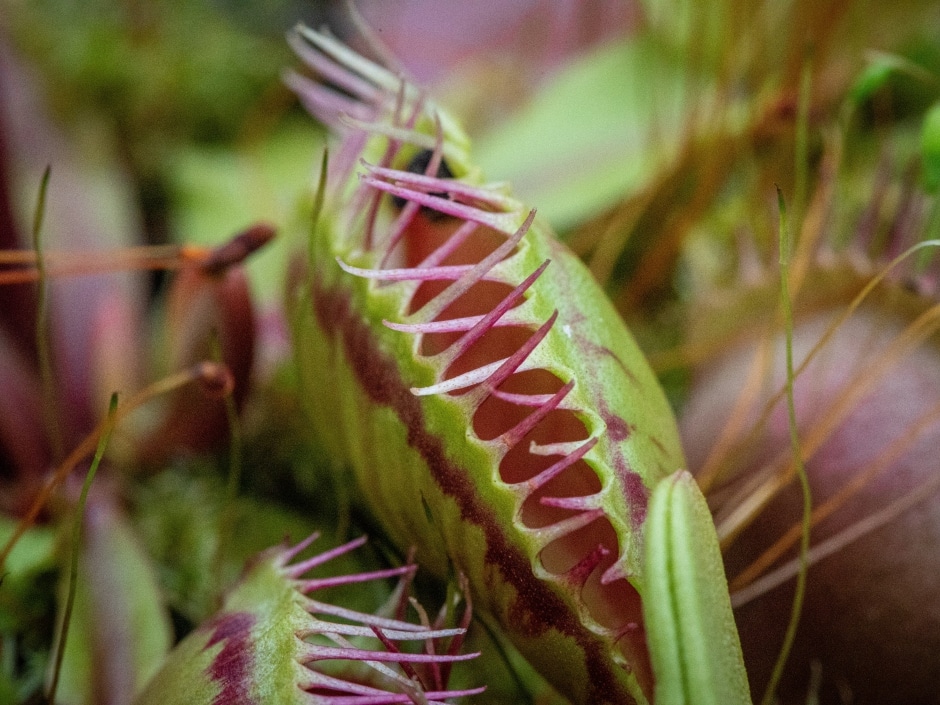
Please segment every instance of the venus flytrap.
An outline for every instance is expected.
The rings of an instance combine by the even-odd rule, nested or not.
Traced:
[[[301,376],[311,394],[311,416],[316,430],[341,465],[351,467],[362,500],[392,540],[404,549],[417,544],[416,560],[440,576],[465,573],[476,605],[498,621],[520,652],[566,696],[579,703],[744,703],[749,697],[714,529],[700,493],[687,475],[675,475],[685,465],[670,409],[640,350],[584,266],[552,236],[544,223],[500,186],[484,184],[460,128],[416,89],[326,35],[301,28],[290,38],[301,57],[329,86],[292,73],[287,80],[312,112],[344,135],[338,154],[321,177],[309,270],[309,291],[301,296],[295,331]]]
[[[443,628],[355,611],[311,597],[315,591],[414,574],[415,565],[320,578],[303,578],[307,572],[363,545],[364,537],[306,559],[295,560],[317,537],[316,533],[295,546],[277,546],[259,555],[238,584],[230,591],[220,611],[178,645],[138,699],[137,705],[184,703],[294,703],[306,705],[391,705],[402,703],[437,705],[446,699],[478,694],[486,689],[450,690],[446,684],[450,664],[475,658],[478,654],[458,654],[466,626]],[[406,651],[405,643],[425,643],[424,651]]]

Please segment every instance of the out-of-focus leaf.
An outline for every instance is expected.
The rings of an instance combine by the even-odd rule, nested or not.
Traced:
[[[921,146],[923,165],[923,180],[925,189],[930,193],[936,193],[940,184],[940,102],[936,102],[927,113],[924,119],[921,136]]]
[[[288,253],[294,249],[289,233],[306,213],[301,213],[297,204],[307,204],[305,194],[309,191],[314,157],[322,147],[322,133],[308,124],[291,124],[274,133],[261,143],[233,150],[220,147],[190,147],[176,153],[170,173],[175,198],[173,211],[174,229],[184,241],[210,246],[219,244],[252,223],[262,220],[276,224],[279,229],[279,236],[246,264],[254,296],[262,306],[278,300],[283,291],[283,278],[287,269]]]
[[[62,705],[76,705],[101,702],[102,693],[108,693],[108,703],[129,703],[156,671],[172,643],[172,631],[151,563],[130,526],[109,501],[98,499],[87,504],[85,519],[84,544],[81,548],[76,599],[67,641],[56,702]]]
[[[527,106],[511,119],[477,141],[478,160],[489,178],[512,180],[514,189],[526,201],[538,204],[540,213],[562,231],[643,186],[677,155],[682,143],[687,95],[685,77],[678,62],[655,40],[645,37],[603,47],[568,66]]]

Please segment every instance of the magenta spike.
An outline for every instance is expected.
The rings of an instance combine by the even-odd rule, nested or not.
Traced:
[[[376,629],[381,629],[373,625],[361,626],[353,624],[337,623],[311,618],[309,625],[295,633],[298,637],[303,638],[315,635],[337,635],[359,637],[373,637]],[[463,634],[466,630],[459,628],[440,629],[417,631],[405,631],[394,629],[386,629],[381,632],[388,641],[423,641],[429,639],[437,639],[452,638]]]
[[[300,563],[292,565],[287,568],[288,575],[293,578],[298,577],[313,568],[362,546],[367,540],[367,536],[362,536],[345,544],[305,560]]]
[[[447,654],[454,654],[458,653],[463,644],[466,633],[472,618],[472,603],[468,580],[463,573],[458,573],[458,584],[462,595],[464,596],[465,606],[464,612],[459,626],[464,632],[452,638],[449,644]],[[452,664],[440,664],[438,671],[439,672],[442,683],[446,684],[449,680]]]
[[[368,206],[364,242],[365,251],[371,251],[374,245],[374,233],[375,223],[381,202],[381,192],[368,189],[357,189],[354,195],[355,199],[368,199]],[[403,125],[410,128],[415,124],[422,105],[422,100],[416,101],[408,120],[403,122],[401,118],[405,103],[405,95],[406,83],[401,81],[396,95],[392,121],[394,125]],[[400,149],[401,145],[400,141],[392,139],[388,141],[387,145],[380,162],[384,166],[389,166]],[[351,212],[357,212],[358,204],[354,202],[351,207]],[[364,135],[368,135],[367,131],[362,133]]]
[[[375,625],[384,629],[405,631],[421,634],[425,631],[424,627],[403,621],[379,616],[333,605],[308,598],[304,601],[303,607],[309,614],[324,614],[368,625]]]
[[[494,397],[518,406],[537,407],[542,405],[550,401],[553,395],[551,394],[534,394],[512,393],[504,392],[498,389],[494,389],[491,393]]]
[[[575,386],[575,380],[571,379],[545,403],[534,411],[514,427],[501,435],[499,440],[507,450],[513,447],[519,442],[550,412],[554,410]]]
[[[472,269],[476,265],[447,265],[435,267],[419,268],[379,269],[366,269],[347,264],[337,257],[338,264],[345,272],[362,278],[393,282],[402,281],[434,281],[443,280],[455,281]],[[493,277],[480,277],[484,280],[493,280]]]
[[[396,247],[404,236],[408,226],[421,208],[415,201],[408,201],[390,231],[389,237],[384,256],[383,256],[378,268],[385,269]],[[443,141],[443,131],[439,116],[435,111],[434,115],[435,125],[435,146],[430,159],[424,173],[429,176],[436,175],[442,161]]]
[[[535,211],[531,210],[523,222],[506,241],[475,265],[473,269],[449,286],[443,291],[424,305],[413,317],[417,319],[430,320],[438,318],[445,309],[476,284],[480,279],[500,262],[509,256],[528,231],[535,216]]]
[[[396,323],[391,321],[383,320],[385,326],[396,331],[414,334],[450,333],[459,332],[465,332],[471,329],[485,317],[483,315],[473,316],[420,323]],[[492,327],[520,326],[527,322],[518,316],[511,317],[508,313],[494,323]]]
[[[590,438],[581,445],[575,450],[567,455],[557,462],[526,481],[526,485],[528,490],[527,495],[537,490],[559,474],[564,470],[583,458],[597,443],[599,438],[595,436]]]
[[[323,77],[326,81],[363,102],[376,103],[382,96],[383,92],[372,83],[357,75],[320,51],[312,47],[296,32],[289,32],[287,39],[288,43],[293,50],[305,64]]]
[[[356,189],[356,197],[361,197],[364,201],[368,201],[364,230],[363,246],[366,251],[372,251],[375,245],[375,239],[374,234],[376,221],[381,202],[381,194],[364,189]],[[350,212],[357,213],[361,209],[357,202]]]
[[[580,448],[582,441],[570,441],[544,444],[540,444],[533,441],[530,444],[529,450],[530,454],[539,456],[568,455],[575,452]]]
[[[344,660],[410,663],[460,662],[474,659],[479,656],[480,652],[453,655],[439,654],[430,655],[421,653],[390,652],[362,649],[351,647],[330,647],[319,645],[311,645],[311,649],[301,657],[304,664],[324,660]]]
[[[423,607],[413,596],[410,601],[418,615],[420,623],[430,630],[431,626],[426,610]],[[433,663],[428,665],[428,670],[431,671],[434,678],[434,687],[439,690],[444,687],[440,680],[440,668],[438,663]],[[425,654],[432,655],[436,653],[435,644],[435,639],[429,636],[425,640]],[[428,685],[424,680],[419,678],[419,682],[426,691]],[[442,605],[442,609],[446,606],[447,605]]]
[[[588,525],[599,518],[606,516],[603,509],[598,508],[580,513],[567,518],[545,527],[531,530],[535,535],[541,546],[543,548],[554,541]]]
[[[347,135],[338,146],[338,151],[330,157],[326,191],[332,198],[341,196],[348,181],[352,176],[358,157],[357,149],[361,151],[365,147],[368,137],[365,133]],[[365,199],[369,194],[364,191],[356,190],[351,197],[351,201],[357,208],[348,212],[357,214],[365,212]]]
[[[408,565],[401,567],[358,573],[300,581],[298,588],[304,594],[325,588],[368,581],[400,576],[405,574],[412,573],[416,570],[416,566]]]
[[[434,357],[442,369],[447,369],[452,364],[489,330],[493,327],[495,323],[519,301],[525,293],[547,268],[551,260],[545,260],[541,265],[507,295],[470,330],[446,349]]]
[[[486,685],[472,689],[432,691],[424,694],[429,700],[429,705],[448,705],[437,701],[441,698],[453,698],[477,695],[486,691]]]
[[[415,216],[420,210],[420,205],[413,201],[408,201],[397,217],[389,232],[388,241],[384,246],[385,251],[379,263],[378,269],[386,269],[389,261],[396,247],[404,237],[409,226],[412,222]]]
[[[603,574],[601,578],[601,585],[607,585],[617,580],[629,578],[631,574],[627,569],[625,565],[625,561],[618,560],[607,569]]]
[[[615,634],[614,641],[618,642],[632,633],[636,632],[642,628],[638,622],[630,621],[620,627]]]
[[[320,531],[315,531],[295,545],[284,549],[279,556],[283,564],[288,563],[300,553],[308,547],[320,537]],[[289,577],[296,577],[294,574]],[[290,567],[288,571],[290,575]],[[302,572],[297,574],[299,576]]]
[[[325,696],[312,695],[311,705],[397,705],[401,704],[412,705],[416,702],[412,696],[406,694],[384,693],[380,695]],[[423,693],[424,700],[420,705],[449,705],[441,700],[480,694],[486,691],[486,687],[456,691],[438,691]]]
[[[434,182],[433,190],[426,192],[413,189],[379,179],[368,174],[359,175],[362,183],[408,201],[412,201],[440,213],[464,220],[472,221],[504,232],[510,228],[509,222],[515,214],[499,211],[489,211],[448,198],[432,195],[439,192],[450,193],[449,180],[425,177]],[[404,174],[408,172],[395,172]]]
[[[325,87],[295,72],[290,71],[285,74],[283,79],[285,83],[300,99],[306,109],[318,119],[326,124],[334,125],[340,122],[342,116],[354,116],[360,120],[367,120],[373,115],[373,109],[363,103],[356,102],[345,95]]]
[[[407,187],[414,192],[423,193],[444,192],[461,202],[482,204],[503,212],[511,211],[518,206],[515,200],[498,192],[491,188],[474,186],[461,181],[436,177],[434,172],[423,174],[376,166],[363,161],[362,163],[368,171],[368,176],[375,180]]]
[[[425,149],[432,150],[434,146],[434,138],[420,131],[386,123],[381,121],[365,120],[352,116],[341,116],[340,120],[343,125],[357,130],[361,130],[373,135],[381,135],[392,141],[408,144]]]
[[[415,572],[404,576],[400,579],[387,603],[388,606],[394,605],[394,616],[396,620],[404,621],[406,616],[409,602],[409,592],[415,576]],[[409,549],[406,559],[407,564],[413,564],[417,550],[416,546],[412,545]],[[388,608],[382,610],[384,614]]]
[[[511,358],[505,358],[472,370],[468,372],[426,387],[413,387],[409,390],[416,396],[426,396],[434,394],[441,394],[462,389],[483,383],[502,368]]]
[[[385,636],[383,632],[378,627],[372,627],[373,632],[389,653],[402,653],[397,645]],[[426,689],[425,684],[423,683],[412,665],[405,661],[398,663],[407,677],[417,682],[421,685],[422,689]]]
[[[375,224],[381,202],[381,192],[371,189],[356,189],[349,212],[358,212],[368,202],[365,226],[364,247],[365,251],[371,251],[375,245],[374,238]],[[409,129],[413,128],[423,110],[423,97],[419,97],[414,103],[410,114],[406,120],[402,120],[406,97],[405,95],[407,84],[402,80],[396,93],[392,124]],[[379,164],[386,168],[391,164],[401,147],[401,141],[396,139],[389,139]],[[368,139],[369,131],[361,131],[362,137]],[[357,156],[361,160],[362,148]],[[364,150],[364,140],[361,146]]]
[[[565,581],[570,584],[582,589],[585,583],[603,558],[610,554],[610,550],[602,544],[598,544],[595,548],[564,574]]]
[[[565,497],[542,497],[539,501],[540,505],[557,508],[582,511],[597,508],[601,499],[601,494],[594,495]]]
[[[371,686],[342,679],[314,671],[306,670],[306,677],[298,685],[303,691],[310,691],[315,688],[320,689],[324,688],[351,694],[355,694],[359,697],[365,696],[397,697],[401,694],[392,694]],[[328,700],[323,695],[314,702],[324,702],[335,703],[337,699],[349,701],[349,698],[332,698]]]
[[[491,394],[493,390],[501,384],[523,364],[538,344],[542,341],[557,319],[559,311],[555,310],[548,320],[539,327],[513,355],[506,359],[480,387],[469,394],[469,401],[476,409]]]

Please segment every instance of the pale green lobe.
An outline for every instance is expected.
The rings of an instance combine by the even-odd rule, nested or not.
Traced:
[[[313,246],[308,293],[295,317],[298,360],[316,432],[356,478],[356,495],[402,552],[417,547],[416,560],[446,579],[459,571],[467,575],[475,605],[496,619],[517,648],[558,688],[577,703],[648,703],[653,690],[641,604],[653,589],[644,574],[644,527],[650,490],[684,464],[673,417],[657,381],[626,327],[582,263],[553,237],[546,225],[500,187],[485,186],[469,155],[469,144],[451,120],[442,120],[438,138],[433,117],[445,114],[429,103],[398,98],[410,92],[369,68],[374,85],[365,88],[319,57],[317,71],[329,70],[346,92],[359,91],[362,103],[345,107],[357,114],[374,113],[371,121],[336,120],[348,136],[337,150]],[[450,341],[437,349],[431,327],[496,312],[499,299],[528,282],[517,303],[486,324],[475,344]],[[437,142],[454,179],[408,172],[416,154]],[[297,77],[291,83],[316,113],[328,115],[338,99],[320,85]],[[434,260],[463,227],[477,225],[464,258]],[[549,391],[530,389],[522,376],[512,388],[513,369],[553,380]],[[328,54],[330,42],[308,32],[305,36]],[[517,365],[499,377],[506,360],[524,352]],[[497,333],[508,328],[518,334],[510,345]],[[515,397],[492,406],[496,390]],[[505,292],[491,299],[483,280]],[[433,280],[441,283],[433,293],[421,288]],[[439,265],[465,266],[465,270],[434,269]],[[415,115],[413,134],[403,127]]]
[[[650,590],[656,593],[655,599],[644,600],[649,642],[657,684],[655,698],[656,705],[745,705],[751,702],[738,635],[733,616],[718,541],[708,506],[694,479],[688,472],[680,471],[659,483],[652,494],[646,528],[646,574]]]

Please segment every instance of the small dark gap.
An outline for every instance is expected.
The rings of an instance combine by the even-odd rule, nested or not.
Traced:
[[[505,283],[490,281],[479,281],[449,305],[443,311],[435,320],[445,320],[487,314],[515,288]],[[446,289],[453,282],[447,281],[426,281],[420,285],[409,303],[408,315],[415,313],[429,301]]]
[[[555,574],[564,574],[576,565],[599,545],[603,545],[616,552],[617,540],[609,521],[605,517],[600,517],[589,524],[579,529],[557,539],[549,544],[540,552],[539,557],[543,567],[548,571]]]
[[[535,474],[532,458],[542,458],[529,453],[529,447],[532,442],[542,445],[586,439],[587,433],[584,424],[571,411],[555,409],[551,411],[518,443],[508,451],[501,464],[501,474],[504,481],[513,484],[527,480]],[[522,419],[535,410],[531,407],[522,407],[499,400],[491,396],[481,406],[474,417],[474,427],[476,432],[478,426],[489,427],[504,427],[501,432],[508,430],[516,423],[499,423],[497,417],[501,409],[508,407],[523,410]],[[501,434],[497,433],[491,437],[478,436],[485,441]]]
[[[640,598],[635,588],[624,578],[617,579],[605,585],[601,585],[601,579],[605,571],[619,559],[615,550],[606,556],[591,575],[582,590],[581,597],[592,617],[602,625],[615,630],[630,622],[643,623],[642,610]]]
[[[537,500],[531,496],[525,500],[520,511],[519,518],[525,526],[531,529],[537,529],[552,525],[560,521],[579,513],[579,510],[575,510],[541,505]]]
[[[505,380],[499,387],[500,391],[519,394],[553,394],[557,392],[564,386],[564,381],[548,370],[541,368],[516,372]]]
[[[593,470],[583,461],[578,461],[527,497],[522,506],[520,518],[528,527],[541,527],[552,523],[562,516],[559,509],[541,504],[540,500],[544,497],[582,497],[596,494],[600,489],[600,482]],[[530,456],[530,462],[537,472],[549,467],[559,460],[562,456]]]
[[[425,215],[427,209],[423,207],[409,223],[403,240],[407,242],[406,267],[417,267],[449,241],[466,221],[453,218],[430,218]],[[438,265],[476,264],[485,258],[507,240],[506,235],[491,228],[477,226],[476,230]]]
[[[491,327],[455,360],[445,372],[444,378],[449,379],[502,359],[507,358],[520,349],[532,335],[532,331],[528,328],[520,326]]]
[[[477,230],[441,263],[447,265],[461,265],[478,263],[502,245],[507,239],[505,234],[479,225]],[[511,257],[515,249],[506,256]]]
[[[433,356],[445,350],[462,337],[463,332],[454,332],[452,333],[431,333],[423,334],[421,338],[420,349],[420,354],[426,356]]]
[[[480,406],[473,418],[473,429],[476,436],[482,440],[491,440],[514,427],[531,413],[531,408],[524,407],[501,400],[493,396],[489,396]],[[501,464],[501,473],[507,458],[513,453],[512,449]],[[504,481],[511,483],[518,482],[525,478],[517,480],[508,480],[503,476]]]
[[[563,510],[541,504],[541,497],[582,497],[596,494],[600,488],[600,482],[593,470],[582,461],[578,461],[527,497],[521,508],[520,519],[529,527],[542,527],[555,522],[560,517],[567,516],[567,514],[560,514]],[[562,456],[550,456],[546,458],[546,468],[558,461]],[[531,456],[540,460],[542,456]],[[571,513],[577,510],[564,510]]]
[[[601,489],[601,483],[595,471],[582,459],[567,468],[540,488],[540,496],[555,497],[587,497],[598,493]],[[549,460],[556,461],[561,460],[563,456],[551,456]]]
[[[452,283],[448,281],[426,281],[421,283],[409,303],[407,315],[411,315],[418,311],[429,301],[436,297]],[[441,321],[445,318],[441,316]]]

